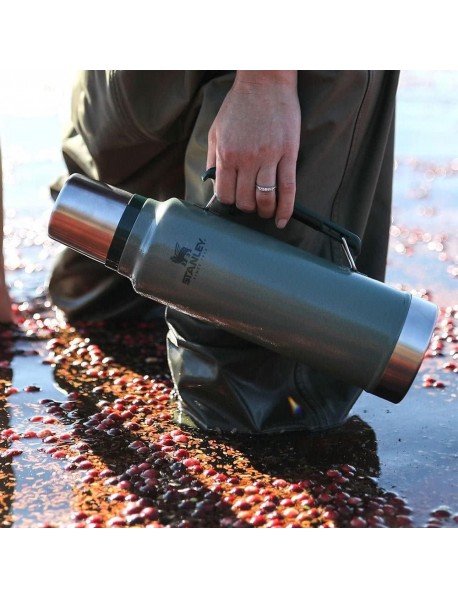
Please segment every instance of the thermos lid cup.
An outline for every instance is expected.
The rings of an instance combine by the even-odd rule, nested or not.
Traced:
[[[133,195],[104,183],[94,181],[78,174],[73,174],[66,181],[57,199],[49,221],[48,232],[50,237],[102,263],[106,263],[109,252],[117,229],[127,206]]]

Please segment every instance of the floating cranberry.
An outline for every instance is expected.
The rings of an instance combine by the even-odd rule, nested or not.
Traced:
[[[150,468],[150,469],[143,471],[141,475],[143,479],[144,478],[149,480],[156,479],[157,479],[159,475],[158,471],[156,469]]]
[[[330,469],[326,471],[326,476],[333,478],[340,477],[342,473],[335,469]]]
[[[275,511],[277,507],[275,503],[270,501],[266,501],[259,506],[259,511],[263,513],[269,513]]]
[[[66,457],[66,452],[62,450],[58,450],[52,453],[53,457],[53,458],[62,459]]]
[[[288,487],[288,491],[292,493],[298,493],[302,491],[303,491],[303,487],[299,484],[297,483],[293,483]]]
[[[353,466],[349,464],[345,464],[341,466],[341,470],[348,475],[356,473],[356,468]]]
[[[236,476],[232,476],[228,478],[226,482],[231,485],[238,485],[240,481],[240,479]]]
[[[456,368],[458,368],[458,364],[453,362],[447,362],[441,367],[446,370],[455,371]]]
[[[219,523],[221,528],[227,528],[232,527],[235,521],[234,518],[229,517],[225,517],[221,519]]]
[[[364,518],[357,516],[359,517],[354,517],[350,522],[350,526],[354,528],[363,528],[367,527],[367,522]]]
[[[430,515],[436,518],[449,518],[452,516],[452,512],[450,508],[446,506],[439,506],[441,507],[437,508],[431,512],[430,511]]]
[[[145,443],[143,441],[137,440],[135,441],[134,441],[128,445],[128,448],[133,449],[137,449],[145,446]]]
[[[349,482],[349,478],[342,476],[338,476],[333,479],[336,484],[343,485]]]
[[[236,510],[246,511],[251,509],[251,505],[245,499],[241,499],[234,502],[233,506]]]
[[[90,449],[90,447],[88,443],[84,442],[80,442],[76,444],[76,449],[78,449],[80,451],[86,451]]]
[[[212,477],[216,475],[217,473],[217,471],[215,469],[211,468],[204,470],[203,474],[207,477]],[[173,454],[178,458],[177,453]]]
[[[76,521],[86,520],[87,516],[88,517],[87,513],[83,511],[81,511],[73,513],[72,518]]]
[[[181,435],[174,436],[174,441],[177,443],[186,443],[190,440],[189,439],[186,435],[181,434]]]
[[[23,452],[24,451],[17,449],[13,449],[11,448],[4,451],[2,455],[8,457],[13,457],[21,455]]]
[[[246,500],[250,505],[254,505],[263,501],[263,497],[261,495],[257,494],[251,494],[253,495],[249,495]]]
[[[289,497],[285,497],[280,501],[280,505],[282,506],[289,507],[294,505],[294,504],[293,500]]]
[[[119,493],[114,493],[109,496],[108,499],[110,501],[124,501],[126,497],[125,494],[121,493],[117,492]]]
[[[124,516],[125,515],[129,515],[138,514],[142,511],[143,508],[136,503],[128,503],[123,511]]]
[[[396,515],[395,519],[397,524],[402,527],[408,527],[412,526],[413,521],[411,520],[413,519],[406,515]]]
[[[139,500],[138,495],[135,494],[135,493],[131,493],[125,496],[125,500],[128,502],[135,502]]]
[[[327,508],[323,513],[323,515],[326,519],[331,520],[336,520],[339,518],[339,514],[337,511],[330,508]]]
[[[272,482],[272,486],[276,488],[282,488],[288,486],[288,483],[283,479],[274,479]]]
[[[58,450],[57,446],[53,445],[44,449],[44,453],[45,453],[48,455],[52,455]]]
[[[107,526],[110,527],[120,527],[125,526],[127,522],[124,518],[120,517],[113,517],[107,521]]]
[[[283,523],[281,519],[275,518],[274,518],[267,523],[266,527],[271,528],[283,528]]]
[[[124,423],[124,427],[129,430],[131,431],[135,431],[140,429],[140,427],[138,423],[134,422],[129,422],[125,424]]]
[[[294,518],[298,516],[299,512],[296,508],[292,507],[287,507],[284,511],[283,509],[283,513],[286,518]]]
[[[357,497],[353,496],[355,497],[350,497],[347,499],[347,503],[352,506],[357,506],[361,505],[363,501],[361,498]]]
[[[9,429],[5,429],[2,433],[2,436],[6,438],[8,438],[16,434],[14,430],[10,428]]]
[[[39,422],[43,421],[44,417],[40,415],[36,415],[30,418],[29,419],[30,422]]]
[[[78,469],[83,470],[88,470],[93,468],[93,464],[88,460],[82,460],[82,461],[78,463]]]
[[[171,414],[167,412],[165,413],[161,413],[158,418],[163,421],[170,420],[173,418],[172,414]]]
[[[186,467],[200,466],[200,462],[198,459],[194,458],[186,458],[183,462]]]
[[[152,506],[148,506],[143,509],[140,513],[141,516],[146,519],[151,520],[157,519],[159,514],[158,509]]]
[[[315,505],[315,499],[312,497],[308,497],[300,501],[300,505],[304,507],[314,507]]]
[[[378,515],[372,515],[367,517],[367,522],[370,527],[378,528],[382,527],[386,528],[386,523],[383,517],[382,517]]]
[[[318,498],[317,498],[320,503],[327,503],[331,502],[334,498],[333,496],[329,494],[324,492],[319,495]]]
[[[95,514],[90,516],[86,519],[86,523],[91,524],[102,524],[103,522],[103,517],[99,514]]]
[[[259,515],[253,516],[253,517],[249,519],[249,523],[253,525],[254,526],[261,526],[265,524],[266,523],[266,519],[264,515],[260,514]]]

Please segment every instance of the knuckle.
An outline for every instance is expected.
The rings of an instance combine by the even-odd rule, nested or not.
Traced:
[[[235,145],[226,145],[218,147],[218,156],[220,160],[223,164],[237,165],[242,164],[246,165],[254,162],[256,158],[256,154],[251,150],[244,149],[242,153],[240,148]]]
[[[237,199],[237,200],[236,204],[238,209],[244,212],[252,212],[255,210],[255,206],[253,202],[249,200],[245,199]]]
[[[290,180],[288,179],[280,182],[280,191],[284,193],[290,194],[294,194],[296,190],[296,184],[294,180]]]

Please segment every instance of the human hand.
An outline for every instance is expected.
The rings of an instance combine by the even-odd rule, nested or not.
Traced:
[[[297,71],[238,71],[233,87],[227,95],[210,130],[206,169],[216,166],[215,193],[221,203],[234,204],[243,212],[256,212],[262,218],[274,218],[278,228],[284,228],[293,212],[296,187],[296,165],[299,148],[301,116],[297,90]],[[257,185],[261,187],[278,186],[272,191],[260,190]]]

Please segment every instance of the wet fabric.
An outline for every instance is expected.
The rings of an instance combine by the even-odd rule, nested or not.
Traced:
[[[212,196],[212,185],[200,181],[206,162],[208,131],[234,79],[234,72],[212,71],[90,71],[82,73],[75,85],[72,103],[72,124],[63,142],[63,153],[69,174],[79,172],[126,190],[160,200],[177,197],[204,206]],[[358,270],[380,281],[384,278],[390,221],[393,165],[394,116],[398,71],[299,71],[298,91],[302,114],[300,151],[298,156],[296,202],[349,229],[362,238],[362,251],[357,260]],[[315,431],[337,426],[344,421],[362,390],[344,384],[298,363],[171,309],[167,309],[166,318],[169,329],[167,345],[169,364],[181,409],[203,428],[258,433],[298,430]],[[214,209],[219,214],[342,265],[347,264],[340,244],[294,220],[281,232],[271,222],[215,204]],[[51,298],[69,315],[77,304],[78,292],[67,303],[68,289],[77,287],[71,279],[82,275],[89,261],[86,257],[74,257],[65,264],[65,258],[52,275],[49,286]],[[146,302],[125,285],[126,280],[107,270],[104,279],[116,301],[115,315],[127,314],[133,302],[147,310]],[[84,318],[98,313],[103,292],[100,286],[100,295],[86,288],[85,298],[73,314]],[[58,182],[52,191],[60,190]]]

